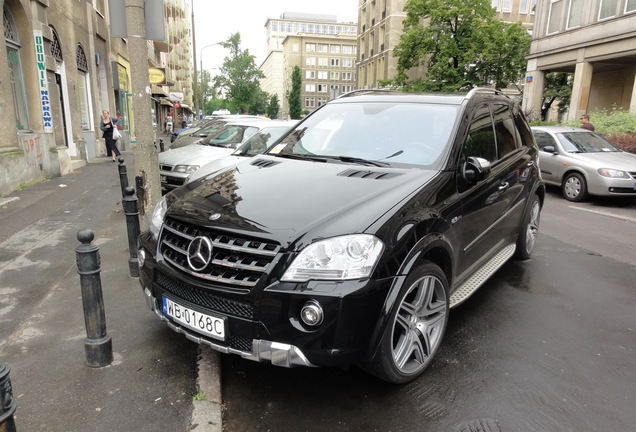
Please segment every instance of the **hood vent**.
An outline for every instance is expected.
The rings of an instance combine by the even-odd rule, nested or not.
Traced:
[[[351,177],[355,177],[359,178],[380,180],[393,178],[398,176],[403,175],[403,173],[385,172],[380,172],[365,170],[349,169],[338,174],[338,176]]]
[[[256,166],[262,168],[264,168],[274,166],[280,163],[281,162],[262,159],[257,159],[251,162],[251,166]]]

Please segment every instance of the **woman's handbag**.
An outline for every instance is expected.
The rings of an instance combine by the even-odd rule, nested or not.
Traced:
[[[113,132],[112,136],[114,140],[119,140],[122,136],[117,127],[115,126],[114,130],[113,128]]]

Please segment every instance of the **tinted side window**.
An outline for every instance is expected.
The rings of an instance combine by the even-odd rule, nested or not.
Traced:
[[[540,150],[542,150],[547,146],[554,146],[556,149],[556,143],[552,136],[547,133],[539,131],[533,131],[533,134],[535,138],[535,140]]]
[[[520,140],[513,121],[509,107],[505,105],[495,104],[497,105],[493,105],[493,113],[495,125],[495,131],[497,142],[497,150],[498,158],[500,159],[517,149]]]
[[[479,157],[492,162],[496,160],[496,146],[495,135],[490,110],[488,105],[482,105],[476,109],[472,119],[467,139],[464,144],[463,153],[464,159],[471,157]]]

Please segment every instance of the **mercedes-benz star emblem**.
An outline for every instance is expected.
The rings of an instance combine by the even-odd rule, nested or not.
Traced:
[[[196,271],[200,271],[206,268],[212,260],[212,243],[209,238],[201,236],[196,236],[190,243],[187,250],[187,260],[190,267]]]

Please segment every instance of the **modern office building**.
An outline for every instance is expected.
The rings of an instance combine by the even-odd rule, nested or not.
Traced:
[[[339,23],[334,15],[303,14],[286,12],[277,19],[268,19],[265,24],[266,30],[267,50],[266,57],[260,67],[266,76],[261,82],[261,88],[268,93],[277,95],[281,108],[278,118],[287,118],[289,114],[289,106],[286,96],[291,87],[291,75],[295,65],[300,68],[302,77],[301,102],[303,111],[311,111],[331,99],[356,88],[355,68],[356,56],[356,35],[357,27],[355,23]]]
[[[529,55],[523,105],[525,111],[534,113],[537,118],[541,108],[546,73],[554,72],[574,73],[571,101],[567,119],[577,119],[580,115],[591,111],[616,107],[636,112],[636,0],[539,0],[536,7],[536,21]]]

